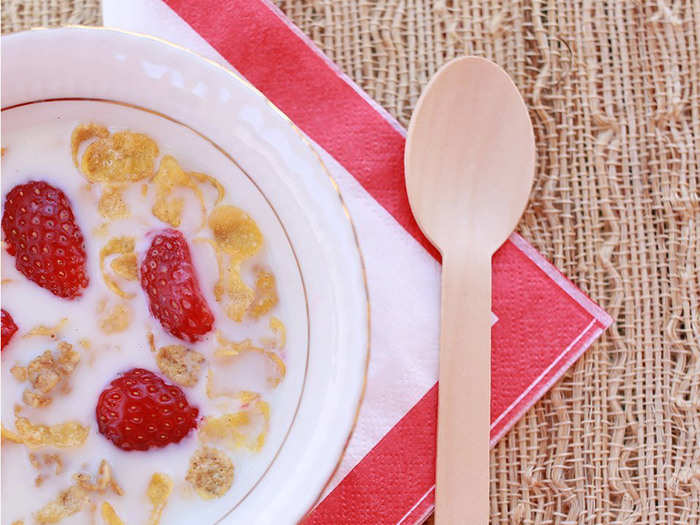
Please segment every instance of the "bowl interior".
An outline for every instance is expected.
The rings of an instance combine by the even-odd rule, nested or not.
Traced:
[[[225,499],[206,521],[265,523],[296,522],[314,504],[336,466],[355,422],[364,387],[368,354],[368,306],[364,270],[352,223],[336,187],[308,141],[294,125],[247,82],[231,72],[176,46],[149,37],[99,28],[68,28],[20,33],[2,39],[2,96],[3,118],[23,109],[19,105],[64,107],[96,118],[113,116],[154,126],[153,130],[175,126],[182,128],[180,135],[209,146],[211,155],[230,160],[229,174],[256,191],[270,209],[269,219],[278,221],[276,244],[293,254],[297,268],[288,272],[301,301],[293,308],[302,350],[284,409],[286,419],[278,425],[282,433],[269,448],[262,474],[246,484],[246,492]]]

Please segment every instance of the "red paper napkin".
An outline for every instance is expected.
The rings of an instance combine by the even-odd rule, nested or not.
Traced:
[[[159,35],[233,66],[295,122],[316,144],[338,182],[357,222],[368,273],[372,308],[372,353],[366,398],[345,457],[320,502],[304,521],[310,524],[413,524],[422,522],[433,508],[437,386],[437,315],[438,267],[425,253],[437,258],[437,253],[423,237],[411,215],[403,181],[404,129],[351,81],[273,5],[264,0],[145,0],[103,0],[105,24]],[[493,257],[493,288],[491,441],[493,445],[611,323],[610,317],[564,277],[521,237],[514,234]],[[417,292],[414,297],[402,290],[403,309],[391,301],[398,287],[411,286],[413,278]],[[410,338],[425,342],[421,348],[404,346],[407,334],[396,336],[396,325],[411,331]],[[387,269],[387,251],[396,251],[396,269]],[[426,326],[411,326],[412,318]],[[415,400],[407,406],[401,399]]]

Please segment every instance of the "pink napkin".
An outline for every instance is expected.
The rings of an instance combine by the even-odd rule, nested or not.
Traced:
[[[367,271],[372,317],[371,355],[366,393],[354,433],[341,463],[316,508],[306,517],[306,524],[360,524],[421,523],[433,508],[439,318],[439,265],[436,252],[421,235],[410,213],[403,182],[403,153],[405,130],[334,65],[307,37],[266,0],[103,0],[104,25],[152,34],[184,46],[241,73],[285,113],[309,136],[338,184],[358,230]],[[520,236],[514,234],[493,258],[493,288],[491,441],[492,445],[537,401],[613,320],[564,277]]]

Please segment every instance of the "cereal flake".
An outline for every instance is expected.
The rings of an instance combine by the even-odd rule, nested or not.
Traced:
[[[202,354],[181,345],[172,345],[159,348],[156,357],[156,362],[161,372],[174,382],[182,386],[191,387],[198,382],[201,370],[201,365],[205,362],[205,358]]]
[[[269,320],[269,328],[273,333],[273,337],[266,337],[261,339],[261,343],[263,347],[269,350],[279,349],[278,350],[285,348],[286,342],[286,328],[283,322],[279,318],[272,316]]]
[[[224,270],[224,288],[230,300],[225,309],[227,315],[232,321],[241,322],[255,298],[255,292],[242,280],[237,266],[231,265]]]
[[[14,365],[10,370],[10,372],[13,376],[18,382],[23,382],[27,380],[28,376],[28,372],[26,367],[18,366],[20,365]]]
[[[203,219],[206,215],[206,207],[202,193],[190,174],[183,171],[174,157],[168,155],[164,156],[152,181],[156,186],[156,200],[152,209],[153,215],[162,221],[167,223],[176,228],[180,225],[184,206],[184,199],[177,197],[169,198],[175,188],[180,187],[190,189],[195,195],[200,204]]]
[[[261,399],[259,395],[244,404],[243,410],[217,417],[205,417],[201,425],[199,435],[203,441],[217,440],[236,448],[244,447],[253,452],[259,452],[264,445],[269,428],[270,411],[268,403]],[[255,435],[254,428],[261,428]]]
[[[34,425],[27,418],[16,416],[15,423],[16,431],[11,431],[2,426],[2,437],[16,443],[22,443],[31,448],[38,448],[47,446],[51,446],[59,448],[69,448],[82,446],[86,441],[88,434],[88,428],[75,421],[71,421],[50,426],[46,425]]]
[[[23,335],[23,338],[37,337],[38,336],[43,337],[47,337],[55,340],[68,322],[68,318],[62,318],[57,324],[53,326],[47,325],[38,325],[33,328]]]
[[[57,346],[57,352],[53,354],[48,350],[35,358],[25,367],[15,365],[10,371],[18,381],[28,381],[32,387],[25,390],[23,394],[23,401],[28,405],[35,408],[40,408],[50,405],[52,398],[46,394],[51,393],[62,381],[65,387],[65,380],[71,376],[80,361],[80,354],[74,350],[72,345],[61,340]]]
[[[107,461],[103,459],[100,464],[94,483],[91,475],[86,473],[79,473],[74,475],[73,478],[77,486],[88,492],[97,492],[103,494],[109,489],[117,495],[123,495],[123,490],[113,477],[112,471],[111,467]]]
[[[121,302],[115,305],[110,309],[106,315],[99,320],[100,329],[106,334],[110,334],[124,332],[130,325],[132,314],[128,303]]]
[[[209,225],[214,235],[215,240],[222,250],[232,256],[236,262],[242,261],[256,254],[262,246],[263,237],[255,221],[244,211],[234,206],[228,205],[222,205],[215,208],[209,216]]]
[[[34,453],[29,453],[29,460],[32,466],[37,470],[38,474],[35,480],[35,486],[40,486],[46,478],[45,471],[45,467],[50,467],[51,465],[55,465],[54,474],[59,476],[63,470],[63,463],[61,457],[57,454],[43,454],[43,463],[41,460],[41,456]]]
[[[93,123],[77,125],[71,136],[71,151],[73,160],[76,167],[79,167],[78,156],[79,147],[84,142],[93,138],[106,138],[109,136],[109,132],[106,127]]]
[[[111,269],[119,276],[127,280],[134,281],[138,280],[138,259],[135,253],[131,252],[126,254],[121,255],[113,259],[110,265]]]
[[[133,237],[128,237],[124,236],[110,239],[100,250],[100,269],[105,283],[109,289],[122,298],[131,298],[134,294],[129,294],[123,291],[112,277],[107,272],[105,268],[105,260],[112,255],[126,255],[134,252],[135,245],[135,241]]]
[[[158,150],[157,144],[149,137],[143,134],[125,131],[114,133],[111,137],[100,138],[93,142],[86,148],[81,161],[80,168],[90,182],[131,182],[150,177],[153,173]]]
[[[268,378],[268,382],[273,388],[279,385],[286,375],[286,366],[280,357],[275,352],[254,345],[250,339],[245,339],[240,342],[231,341],[224,337],[221,333],[217,331],[217,341],[220,345],[214,352],[215,357],[224,358],[234,357],[245,352],[252,352],[260,354],[267,358],[271,362],[275,368],[276,374]]]
[[[205,446],[198,449],[191,458],[188,472],[185,479],[190,482],[202,499],[210,499],[223,496],[231,487],[234,479],[234,467],[232,462],[228,456],[220,450],[210,447]]]
[[[149,525],[158,525],[162,514],[173,487],[173,482],[167,475],[160,473],[155,473],[151,478],[147,491],[147,495],[153,507],[149,519]]]
[[[37,393],[29,389],[25,389],[22,396],[22,399],[25,404],[33,408],[42,408],[48,406],[52,402],[52,398],[43,394]]]
[[[103,217],[109,220],[114,220],[126,218],[130,215],[128,204],[124,200],[122,193],[124,185],[116,185],[108,184],[103,190],[100,198],[98,202],[98,211]]]
[[[216,189],[217,193],[217,197],[215,201],[214,206],[218,205],[223,199],[225,195],[225,189],[217,179],[209,175],[203,173],[195,172],[188,172],[188,176],[195,179],[201,183],[208,183]]]
[[[50,502],[37,512],[35,516],[36,520],[40,525],[56,523],[67,517],[79,512],[89,505],[90,501],[87,493],[81,488],[77,486],[71,486],[71,487],[59,493],[59,495],[55,500]]]
[[[255,291],[255,297],[249,308],[249,314],[256,319],[266,314],[277,305],[278,299],[275,276],[272,273],[264,270],[258,270],[256,278]]]
[[[101,506],[101,515],[106,525],[126,525],[119,517],[114,509],[111,504],[105,501]]]

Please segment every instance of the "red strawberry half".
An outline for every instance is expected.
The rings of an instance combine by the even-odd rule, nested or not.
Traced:
[[[188,342],[194,342],[200,339],[213,328],[214,317],[200,289],[198,280],[187,243],[181,232],[171,229],[167,229],[156,234],[141,264],[141,284],[149,299],[149,308],[152,314],[161,324],[166,331],[179,338]]]
[[[7,194],[2,220],[2,226],[7,252],[15,257],[15,266],[25,277],[62,298],[72,299],[79,296],[87,286],[89,281],[86,269],[86,256],[84,239],[80,228],[77,224],[69,200],[62,191],[43,181],[32,181],[16,186]]]
[[[184,393],[179,387],[167,383],[157,375],[145,369],[134,368],[115,378],[101,394],[96,407],[96,415],[99,432],[121,449],[129,451],[134,450],[147,450],[153,447],[159,448],[181,441],[197,424],[198,409],[190,405]]]
[[[18,328],[10,314],[6,310],[2,309],[1,312],[1,349],[4,349],[18,329]]]

